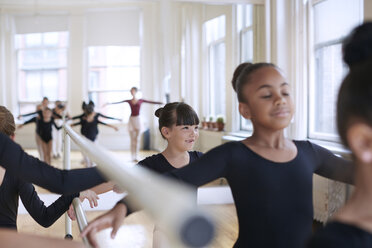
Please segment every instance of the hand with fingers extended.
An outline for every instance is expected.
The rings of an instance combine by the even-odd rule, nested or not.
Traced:
[[[113,228],[111,234],[111,238],[115,238],[117,232],[121,225],[122,224],[127,212],[127,206],[121,203],[117,203],[114,208],[105,214],[98,217],[96,219],[89,223],[81,233],[81,237],[87,237],[92,247],[98,247],[97,241],[95,237],[95,234],[101,230],[111,227]]]
[[[88,189],[89,190],[87,190],[80,192],[80,194],[79,198],[82,203],[86,198],[88,200],[91,208],[99,206],[97,201],[99,198],[97,194],[93,191]]]

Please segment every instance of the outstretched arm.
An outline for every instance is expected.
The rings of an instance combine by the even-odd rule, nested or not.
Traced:
[[[164,103],[161,102],[153,101],[142,99],[143,102],[153,104],[158,104],[162,105]]]
[[[98,117],[102,117],[108,119],[116,120],[121,121],[121,119],[120,118],[116,118],[107,116],[100,113],[97,113]]]
[[[21,147],[4,134],[0,133],[0,165],[4,168],[11,174],[18,177],[27,182],[31,182],[56,193],[63,194],[70,194],[87,189],[106,181],[98,171],[96,168],[89,168],[69,170],[61,170],[53,167],[24,152]]]
[[[310,143],[315,153],[318,160],[318,166],[315,171],[315,173],[326,178],[350,184],[354,184],[354,169],[353,162],[337,156],[330,151],[320,146]]]
[[[116,126],[109,124],[99,121],[98,122],[98,123],[109,127],[115,129],[113,130],[118,131],[119,130]]]

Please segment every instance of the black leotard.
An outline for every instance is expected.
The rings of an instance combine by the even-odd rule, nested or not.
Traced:
[[[368,248],[372,247],[372,233],[355,226],[338,222],[329,223],[315,234],[310,241],[307,247],[310,248]]]
[[[36,131],[37,133],[43,141],[47,143],[51,140],[52,140],[52,125],[54,125],[58,130],[62,128],[60,127],[58,127],[55,122],[53,117],[52,116],[49,122],[45,122],[43,118],[37,117],[35,117],[25,122],[24,125],[26,125],[30,123],[36,123]]]
[[[63,213],[67,211],[74,197],[79,197],[79,193],[68,195],[63,195],[48,207],[45,206],[43,201],[41,201],[34,187],[31,183],[27,183],[11,175],[6,171],[1,185],[0,186],[0,227],[17,229],[17,225],[18,201],[20,197],[25,207],[34,220],[44,227],[48,227],[54,223]]]
[[[313,215],[312,188],[312,178],[314,172],[325,177],[341,181],[351,182],[353,171],[352,163],[336,156],[326,149],[306,141],[294,141],[297,148],[297,155],[292,161],[281,163],[273,162],[258,155],[241,142],[229,142],[213,149],[191,164],[180,169],[171,171],[170,175],[196,186],[200,186],[221,177],[225,177],[231,188],[237,212],[239,225],[239,236],[234,247],[273,248],[297,248],[304,247],[311,234]]]
[[[152,170],[161,174],[171,171],[175,169],[166,159],[163,154],[159,153],[146,158],[139,162],[138,165],[148,168]],[[203,155],[203,153],[196,151],[189,151],[190,163],[192,163]]]
[[[121,120],[116,118],[106,116],[99,113],[96,113],[96,114],[91,122],[88,122],[87,119],[86,115],[83,114],[78,116],[73,117],[72,119],[80,119],[80,121],[76,123],[72,124],[74,125],[72,126],[81,125],[81,134],[85,136],[87,138],[92,141],[95,141],[99,131],[98,130],[98,124],[107,125],[106,123],[100,121],[98,118],[101,117],[108,118],[106,119]]]
[[[29,155],[23,151],[21,147],[4,134],[0,133],[0,165],[4,168],[11,174],[18,177],[26,182],[30,182],[56,193],[63,194],[72,194],[93,187],[106,181],[101,175],[96,168],[89,168],[69,170],[61,170],[53,167]]]

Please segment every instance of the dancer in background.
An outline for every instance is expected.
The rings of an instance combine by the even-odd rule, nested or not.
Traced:
[[[109,103],[104,104],[104,106],[111,104],[128,103],[129,105],[131,110],[131,114],[128,123],[128,129],[130,136],[130,147],[132,160],[137,163],[138,161],[137,155],[138,155],[139,146],[138,142],[139,138],[139,135],[142,129],[142,123],[140,117],[140,111],[142,103],[160,104],[164,104],[162,102],[148,101],[150,100],[141,99],[137,99],[138,88],[136,87],[132,87],[130,91],[131,95],[132,95],[132,99],[125,100],[117,102]]]
[[[36,106],[36,110],[37,111],[26,114],[23,114],[18,116],[18,120],[24,117],[34,116],[32,117],[39,116],[41,119],[42,117],[42,109],[43,111],[46,107],[47,109],[49,104],[49,100],[47,97],[43,97],[43,99],[41,103]],[[35,134],[35,139],[37,148],[39,155],[39,159],[43,161],[44,157],[44,155],[42,145],[42,141],[40,137],[37,133],[37,130]]]
[[[52,129],[52,134],[53,138],[52,143],[52,150],[53,158],[56,159],[61,157],[62,151],[62,130],[58,129],[53,126]],[[57,126],[62,126],[63,122],[63,117],[65,114],[66,105],[61,102],[62,101],[57,100],[56,102],[55,100],[55,106],[53,109],[53,115],[55,122]],[[68,116],[66,116],[66,119],[68,119]]]
[[[72,119],[80,119],[80,121],[76,123],[71,124],[71,126],[74,126],[81,125],[81,134],[83,135],[90,140],[94,142],[95,142],[96,139],[99,132],[98,128],[98,124],[101,124],[109,127],[115,129],[113,130],[118,131],[118,127],[103,122],[99,120],[99,117],[121,121],[121,119],[111,117],[103,115],[94,111],[94,104],[91,100],[87,105],[84,101],[82,107],[83,107],[84,113],[81,115],[73,117]],[[88,157],[84,155],[84,159],[87,167],[92,167],[93,163]]]
[[[20,128],[30,123],[36,123],[36,131],[37,135],[41,142],[41,146],[43,155],[42,161],[44,161],[49,164],[51,164],[52,142],[52,125],[54,125],[56,129],[61,129],[61,127],[56,125],[54,119],[52,110],[48,108],[44,108],[38,116],[31,119],[18,126],[18,128]]]

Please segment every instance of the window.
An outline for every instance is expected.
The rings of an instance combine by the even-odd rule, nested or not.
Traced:
[[[66,100],[67,90],[67,64],[68,32],[49,32],[45,33],[39,33],[19,34],[15,35],[15,45],[17,56],[17,70],[18,92],[18,100],[20,113],[35,112],[35,104],[40,102],[44,96],[48,97],[50,101],[61,100]]]
[[[341,82],[347,71],[347,67],[343,64],[342,57],[342,41],[351,30],[361,22],[362,16],[362,4],[360,0],[327,0],[325,1],[314,1],[312,5],[313,17],[313,35],[312,39],[313,47],[313,74],[310,83],[309,137],[311,138],[332,141],[338,141],[336,122],[336,108],[337,94]]]
[[[225,33],[225,16],[220,16],[210,20],[205,23],[205,33],[206,41],[208,49],[208,76],[209,98],[209,115],[215,117],[219,115],[225,115],[226,108],[225,97],[225,87],[226,83],[225,70],[225,39],[224,41]]]
[[[254,59],[253,44],[253,5],[237,5],[237,26],[239,35],[240,51],[240,63],[247,62],[253,63]],[[240,130],[245,131],[252,131],[253,127],[251,121],[244,118],[240,115]]]
[[[96,106],[101,106],[108,102],[117,102],[131,98],[130,89],[134,87],[140,88],[140,46],[93,46],[88,48],[88,65],[89,63],[88,89],[89,99],[95,102]],[[110,105],[101,110],[104,114],[115,117],[128,119],[130,112],[129,106],[117,105]]]

